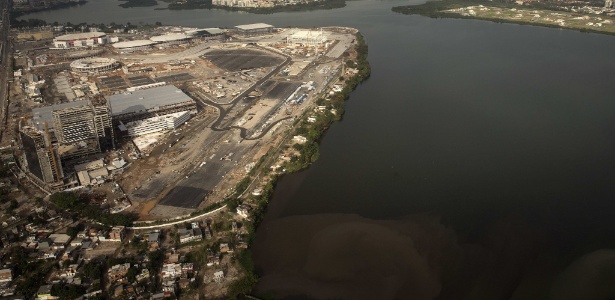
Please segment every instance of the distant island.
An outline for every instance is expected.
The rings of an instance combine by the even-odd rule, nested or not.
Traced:
[[[125,2],[119,5],[120,6],[124,8],[139,7],[144,7],[155,6],[159,3],[155,0],[119,0]]]
[[[435,18],[458,18],[477,19],[498,22],[535,25],[539,26],[571,29],[581,31],[615,35],[615,11],[612,7],[612,3],[607,1],[605,7],[584,5],[579,7],[579,2],[572,3],[526,1],[522,0],[513,2],[483,1],[443,0],[445,1],[430,1],[420,5],[415,5],[392,7],[393,11],[404,14],[415,14]],[[595,5],[598,3],[587,3]]]
[[[302,11],[341,8],[346,6],[345,0],[299,0],[289,1],[267,0],[177,0],[169,4],[167,9],[174,10],[205,9],[221,9],[233,11],[243,11],[258,14],[267,14],[281,12]],[[150,1],[148,0],[128,0],[131,1]]]

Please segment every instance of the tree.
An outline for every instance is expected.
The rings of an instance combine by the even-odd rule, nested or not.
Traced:
[[[63,209],[77,208],[76,207],[79,201],[79,199],[77,195],[71,192],[57,192],[59,193],[55,193],[50,196],[50,201],[59,207]]]
[[[90,281],[99,280],[102,278],[103,272],[103,268],[102,264],[97,261],[92,260],[86,264],[82,267],[81,272],[82,278],[90,280]]]
[[[138,273],[138,272],[137,268],[133,267],[130,267],[127,272],[126,275],[127,280],[128,278],[128,282],[134,282]]]
[[[51,291],[51,295],[59,297],[59,299],[73,299],[77,298],[82,295],[86,293],[86,288],[82,286],[64,283],[53,284]]]
[[[71,226],[67,228],[66,234],[73,238],[79,233],[79,231],[83,230],[83,226],[84,225],[80,224],[76,226]]]
[[[19,204],[15,199],[11,199],[10,202],[9,210],[11,210],[11,211],[15,209],[19,206]]]

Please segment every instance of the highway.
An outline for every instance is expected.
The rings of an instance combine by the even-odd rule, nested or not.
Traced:
[[[0,133],[0,142],[2,139],[6,128],[9,92],[8,87],[8,79],[12,74],[12,66],[10,66],[10,56],[12,52],[12,44],[10,43],[9,36],[10,25],[9,14],[10,9],[8,1],[2,1],[0,8],[2,23],[0,26],[0,66],[0,99],[1,103],[0,108],[0,120],[3,129]]]

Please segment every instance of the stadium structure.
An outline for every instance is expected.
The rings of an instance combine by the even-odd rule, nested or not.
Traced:
[[[72,71],[84,73],[100,73],[110,71],[119,67],[119,63],[114,59],[111,58],[94,57],[90,58],[86,58],[73,61],[70,65]]]

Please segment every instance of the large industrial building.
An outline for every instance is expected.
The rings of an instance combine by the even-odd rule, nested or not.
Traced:
[[[132,41],[125,41],[112,44],[115,49],[125,52],[138,51],[150,49],[156,42],[149,40],[134,40]]]
[[[106,34],[102,32],[85,32],[81,33],[75,33],[63,35],[54,38],[53,43],[53,48],[65,49],[72,48],[93,46],[97,45],[106,44],[110,41]]]
[[[187,35],[183,33],[171,33],[167,34],[156,36],[151,37],[150,40],[157,43],[158,45],[163,46],[179,44],[184,43],[191,39],[192,37]]]
[[[19,137],[23,146],[22,166],[27,170],[41,182],[45,184],[49,184],[61,181],[63,174],[59,156],[56,150],[52,146],[50,141],[44,132],[33,127],[26,126],[21,128]]]
[[[196,102],[191,98],[176,87],[172,85],[157,87],[129,92],[120,93],[108,96],[107,101],[111,109],[111,115],[115,125],[123,124],[178,112],[188,111],[191,115],[196,113]]]
[[[270,33],[273,32],[274,26],[268,24],[262,23],[257,23],[253,24],[241,25],[235,26],[236,32],[242,35],[247,36],[252,36]]]

